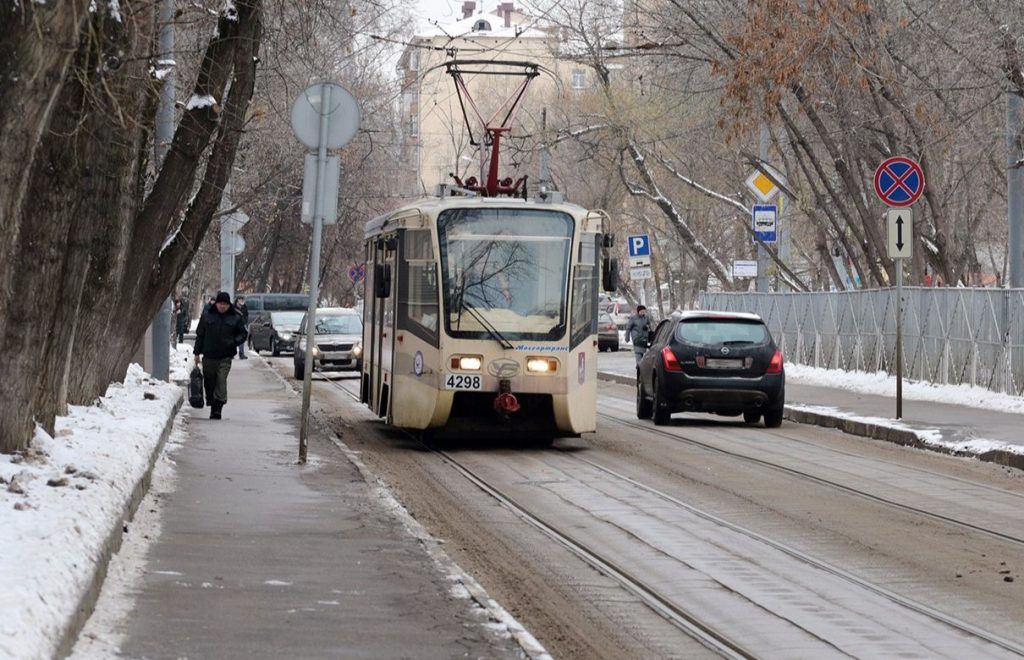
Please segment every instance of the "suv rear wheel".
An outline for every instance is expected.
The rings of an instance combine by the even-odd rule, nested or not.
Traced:
[[[765,413],[764,416],[765,426],[768,428],[780,428],[783,418],[783,410],[781,407],[780,409]]]
[[[652,410],[653,421],[655,425],[666,425],[670,422],[671,414],[668,410],[663,407],[660,392],[659,385],[656,378],[652,384],[653,393]]]
[[[644,393],[642,385],[638,374],[636,385],[636,412],[638,419],[650,419],[652,415],[652,404],[650,400],[648,400]]]

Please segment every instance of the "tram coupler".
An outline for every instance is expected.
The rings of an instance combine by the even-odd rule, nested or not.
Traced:
[[[506,421],[510,418],[510,415],[520,410],[520,406],[516,397],[511,391],[510,381],[506,378],[499,381],[499,393],[493,403],[494,410],[500,414]]]

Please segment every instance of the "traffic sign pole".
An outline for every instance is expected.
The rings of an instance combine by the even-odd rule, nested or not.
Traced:
[[[755,281],[755,290],[758,292],[769,292],[770,286],[768,271],[769,257],[765,246],[762,241],[758,241],[756,247],[757,268],[758,272]],[[768,125],[763,122],[760,127],[759,154],[759,159],[763,163],[767,161],[769,148],[770,136]]]
[[[923,193],[925,185],[924,172],[918,163],[911,159],[903,157],[891,157],[882,162],[875,171],[874,186],[877,197],[890,208],[887,214],[887,255],[894,260],[896,272],[896,299],[895,303],[896,329],[895,351],[896,373],[896,419],[902,419],[903,359],[902,317],[903,303],[902,297],[904,260],[911,257],[913,241],[913,214],[908,207],[918,200]]]
[[[902,419],[902,396],[903,374],[903,349],[902,326],[902,299],[903,277],[903,259],[899,258],[895,260],[897,273],[896,274],[897,288],[896,295],[896,420]]]
[[[323,220],[323,196],[327,157],[327,137],[330,113],[331,86],[323,85],[321,91],[319,138],[317,165],[316,190],[314,197],[313,233],[310,257],[310,274],[309,278],[310,294],[306,325],[304,330],[305,340],[305,357],[304,364],[302,412],[300,430],[299,463],[303,464],[307,462],[308,445],[308,416],[311,398],[312,374],[315,365],[313,350],[315,346],[316,320],[316,310],[318,302],[320,255]]]

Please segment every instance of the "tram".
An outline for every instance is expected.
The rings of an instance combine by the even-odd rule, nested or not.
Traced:
[[[396,427],[418,430],[453,428],[503,428],[537,439],[579,435],[596,429],[598,287],[615,288],[617,264],[607,253],[612,241],[604,232],[606,214],[564,202],[515,198],[442,195],[424,199],[373,220],[366,225],[366,281],[361,399],[374,413]]]
[[[464,182],[453,174],[456,185],[439,184],[437,196],[423,199],[368,222],[365,234],[366,276],[361,400],[392,426],[421,431],[466,429],[475,432],[503,429],[533,441],[596,431],[598,286],[613,291],[618,278],[606,214],[569,203],[542,185],[535,199],[527,198],[526,176],[499,178],[500,143],[508,134],[520,100],[543,68],[528,62],[465,60],[441,64],[453,78],[472,144],[491,151],[487,168]],[[508,100],[486,121],[469,94],[465,76],[504,74],[520,81]],[[476,140],[466,108],[472,108],[484,130]]]

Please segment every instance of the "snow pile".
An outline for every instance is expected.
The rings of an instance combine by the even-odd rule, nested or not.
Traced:
[[[1010,444],[1005,442],[980,438],[959,441],[945,440],[940,429],[929,429],[915,428],[896,420],[852,414],[833,407],[801,404],[786,404],[787,409],[819,414],[882,427],[898,429],[911,432],[924,444],[938,447],[955,454],[976,456],[995,451],[1024,455],[1024,446]]]
[[[85,592],[89,588],[106,539],[121,520],[133,489],[147,470],[154,450],[182,394],[180,386],[154,381],[137,365],[131,365],[123,383],[112,384],[94,406],[71,406],[67,416],[56,419],[54,437],[38,428],[30,450],[15,455],[0,455],[0,594],[0,658],[31,658],[52,657]]]
[[[966,385],[945,385],[904,379],[903,394],[904,399],[944,403],[986,409],[1006,413],[1024,413],[1024,398],[996,392],[982,387]],[[785,363],[786,380],[802,384],[836,388],[866,394],[891,397],[895,391],[895,377],[883,372],[846,371],[820,368],[790,363]]]
[[[216,99],[211,95],[192,95],[186,103],[186,110],[190,110],[215,106],[217,103]]]
[[[170,381],[188,381],[192,369],[195,365],[193,357],[193,348],[190,344],[180,343],[175,346],[171,351],[169,359],[169,367],[170,365],[169,377]]]

